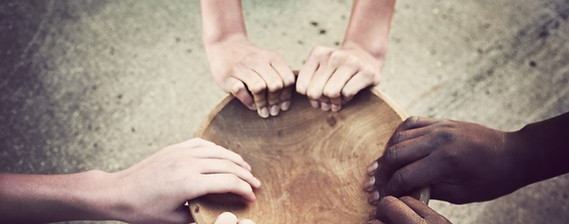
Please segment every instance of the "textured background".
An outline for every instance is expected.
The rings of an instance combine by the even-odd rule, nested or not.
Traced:
[[[92,169],[114,171],[125,168],[146,157],[162,147],[189,138],[209,112],[226,94],[217,87],[210,75],[201,40],[199,2],[195,0],[159,1],[4,1],[0,5],[0,171],[49,174],[74,172]],[[409,114],[477,122],[497,129],[513,131],[528,123],[537,121],[569,111],[569,34],[569,0],[514,0],[492,1],[408,0],[397,3],[392,25],[387,61],[383,70],[383,81],[378,87],[401,105]],[[350,14],[351,4],[350,0],[316,1],[289,0],[283,1],[244,0],[243,4],[249,36],[254,43],[279,52],[293,69],[298,69],[314,45],[336,46],[341,43]],[[494,201],[460,206],[434,201],[430,205],[456,223],[569,223],[569,175],[535,184]]]

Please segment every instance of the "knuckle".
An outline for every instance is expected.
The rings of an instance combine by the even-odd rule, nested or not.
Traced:
[[[400,189],[401,189],[405,186],[407,186],[407,171],[404,169],[400,169],[393,174],[392,179],[390,190],[394,191]]]
[[[358,93],[351,90],[352,89],[343,88],[341,92],[341,95],[345,97],[346,98],[350,98],[354,96],[356,95],[354,94]]]
[[[265,83],[261,81],[253,81],[255,82],[247,83],[247,85],[248,89],[254,94],[258,94],[263,93],[266,89],[267,88]]]
[[[267,84],[267,89],[268,87],[269,92],[275,92],[281,90],[283,87],[283,83],[280,81],[273,81]]]
[[[397,146],[393,146],[386,148],[386,149],[383,156],[384,158],[384,162],[387,164],[393,164],[395,160],[396,161],[399,156],[399,151]]]
[[[402,125],[405,127],[408,127],[413,126],[418,123],[419,117],[415,116],[410,116],[412,117],[409,117],[404,121]]]
[[[394,206],[397,202],[397,199],[395,197],[391,196],[386,196],[382,198],[381,198],[379,202],[378,203],[378,207],[381,207],[386,208]]]
[[[340,51],[333,51],[330,55],[330,57],[329,62],[333,65],[337,65],[341,64],[346,61],[347,57],[346,54]]]
[[[324,88],[324,89],[322,94],[327,97],[332,98],[339,98],[341,95],[341,90],[339,91],[328,85]]]

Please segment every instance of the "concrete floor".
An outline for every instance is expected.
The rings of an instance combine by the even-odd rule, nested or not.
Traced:
[[[0,171],[49,174],[74,172],[91,169],[114,171],[128,167],[164,146],[189,138],[209,112],[226,94],[218,88],[211,77],[201,42],[199,2],[186,0],[166,1],[39,1],[3,0],[0,7]],[[569,0],[531,0],[474,1],[416,0],[398,2],[393,20],[387,61],[383,70],[383,81],[378,87],[397,101],[409,114],[478,122],[493,128],[505,130],[517,130],[527,123],[534,122],[569,111],[569,22]],[[332,46],[341,43],[350,12],[351,0],[307,1],[299,0],[277,1],[250,0],[243,3],[250,38],[255,44],[278,51],[293,69],[298,69],[312,47],[318,44]],[[494,201],[460,206],[434,201],[430,205],[455,223],[569,223],[569,176],[566,175],[536,184]]]

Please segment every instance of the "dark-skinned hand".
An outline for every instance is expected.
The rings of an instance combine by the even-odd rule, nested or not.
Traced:
[[[419,117],[410,117],[398,127],[386,146],[384,155],[371,165],[368,169],[369,178],[364,184],[364,189],[370,193],[369,198],[370,203],[375,204],[385,195],[401,196],[414,190],[427,186],[431,186],[431,198],[459,204],[480,201],[490,200],[512,192],[526,184],[519,169],[520,165],[520,152],[515,145],[516,134],[498,131],[476,124],[470,123]]]
[[[452,223],[444,217],[421,202],[411,197],[406,196],[399,199],[392,196],[387,196],[378,201],[377,207],[375,214],[371,214],[372,220],[367,223],[370,224],[449,224]]]

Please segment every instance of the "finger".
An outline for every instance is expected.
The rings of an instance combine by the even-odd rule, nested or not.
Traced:
[[[361,70],[356,73],[345,85],[342,90],[342,95],[347,98],[350,99],[357,94],[361,90],[370,86],[376,85],[379,81],[376,83],[375,79],[380,79],[375,77],[374,73],[366,70]]]
[[[331,68],[328,66],[326,66],[327,61],[324,60],[326,59],[321,59],[323,60],[319,62],[321,66],[317,69],[310,82],[308,86],[306,94],[307,94],[308,98],[314,100],[318,100],[322,102],[320,99],[323,95],[324,86],[331,76],[332,74],[335,70],[335,68]]]
[[[230,77],[228,82],[233,83],[231,86],[230,93],[243,103],[248,109],[252,110],[256,110],[256,106],[255,106],[253,97],[249,92],[246,87],[244,83],[237,79]]]
[[[416,223],[421,223],[422,218],[417,214],[403,202],[396,198],[391,196],[388,196],[381,199],[378,203],[375,216],[377,219],[387,223],[409,223],[407,224]]]
[[[278,103],[280,96],[280,92],[284,86],[283,81],[280,76],[274,68],[269,64],[264,64],[258,65],[253,70],[264,80],[268,90],[268,101],[269,105],[274,105]]]
[[[292,86],[288,86],[290,87],[286,87],[281,91],[280,104],[280,109],[283,111],[287,111],[290,107],[293,88]]]
[[[279,74],[268,64],[264,64],[262,65],[257,65],[254,69],[260,77],[264,80],[267,87],[267,98],[268,108],[270,115],[274,116],[278,115],[280,109],[278,104],[280,100],[280,96],[284,85],[282,80]]]
[[[279,57],[274,59],[271,63],[271,65],[274,69],[280,76],[284,85],[285,88],[293,86],[296,78],[291,69],[287,66],[286,62]]]
[[[341,97],[341,92],[343,88],[346,84],[356,73],[356,72],[355,68],[347,66],[342,66],[336,70],[326,84],[324,88],[323,94],[328,97],[333,98],[337,98]]]
[[[317,46],[310,52],[306,61],[299,72],[297,81],[296,90],[299,94],[307,95],[308,87],[315,73],[320,66],[320,62],[319,58],[322,55],[327,55],[332,50],[329,48]]]
[[[309,100],[310,104],[313,108],[320,108],[320,102],[316,100]]]
[[[215,143],[198,138],[195,138],[191,140],[181,143],[182,147],[180,148],[185,149],[190,148],[190,155],[197,158],[225,159],[229,160],[248,170],[251,170],[251,166],[238,154],[221,146],[215,144]]]
[[[249,90],[253,96],[255,105],[256,105],[258,114],[263,118],[267,118],[269,115],[268,105],[266,97],[267,86],[264,79],[260,77],[258,73],[250,69],[238,67],[236,70],[236,77],[244,83]]]
[[[283,59],[279,57],[274,59],[271,65],[280,76],[284,85],[280,95],[279,104],[279,108],[283,111],[287,111],[290,107],[291,102],[290,102],[292,90],[296,79],[292,71],[286,64]]]
[[[432,147],[430,143],[430,139],[424,136],[418,138],[399,143],[393,146],[386,148],[383,155],[378,161],[380,168],[376,170],[375,176],[376,186],[382,185],[386,183],[391,177],[395,171],[405,166],[423,158],[427,156],[432,151]]]
[[[399,199],[408,206],[416,213],[423,218],[431,216],[440,216],[440,214],[435,211],[425,204],[418,200],[412,197],[408,196],[404,196]]]
[[[237,224],[238,222],[238,220],[236,216],[232,213],[228,212],[225,212],[219,215],[214,223],[215,224]]]
[[[322,110],[327,111],[329,111],[331,108],[331,103],[329,98],[324,96],[321,96],[319,100],[318,100],[320,104]]]
[[[211,174],[202,176],[202,184],[192,186],[195,188],[198,188],[199,196],[212,193],[220,194],[225,193],[233,193],[241,196],[247,200],[251,201],[255,201],[255,196],[252,189],[251,185],[240,178],[232,174]]]
[[[339,111],[342,107],[342,103],[343,101],[341,96],[340,96],[336,98],[330,98],[330,107],[333,112],[335,112]]]
[[[399,144],[406,141],[423,136],[433,131],[434,130],[428,127],[430,126],[425,126],[427,127],[421,127],[412,129],[408,129],[397,131],[391,136],[386,145],[386,149],[394,145]]]
[[[440,161],[433,160],[431,156],[410,164],[394,172],[390,179],[383,187],[385,195],[390,195],[401,196],[414,190],[429,186],[439,182],[445,175],[445,168]]]
[[[345,59],[349,61],[343,61],[344,64],[337,69],[335,71],[325,85],[323,91],[323,95],[330,98],[331,107],[330,105],[331,110],[335,112],[339,111],[344,103],[343,97],[341,93],[343,88],[348,81],[356,72],[355,66],[351,66],[352,63],[350,59]],[[350,66],[345,66],[346,62]],[[335,63],[340,63],[339,61]]]
[[[439,121],[436,119],[425,117],[411,116],[401,123],[396,130],[396,132],[402,131],[405,130],[419,128],[431,125]]]
[[[226,173],[233,174],[244,180],[248,183],[255,188],[259,188],[261,186],[261,182],[248,170],[228,160],[214,159],[204,159],[206,160],[200,161],[201,165],[199,169],[200,173],[205,174],[217,174]]]

